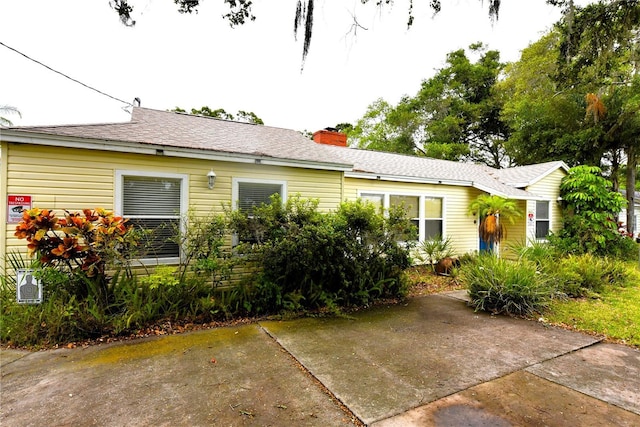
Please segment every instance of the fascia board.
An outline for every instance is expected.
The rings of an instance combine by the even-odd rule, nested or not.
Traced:
[[[352,170],[352,165],[348,164],[325,162],[318,162],[290,159],[281,159],[259,155],[232,153],[194,149],[190,149],[159,145],[106,140],[86,139],[82,138],[59,136],[39,136],[19,134],[15,134],[3,131],[2,140],[7,142],[71,148],[153,155],[188,158],[218,161],[261,164],[323,170],[331,170],[344,172]]]
[[[538,182],[557,170],[558,169],[562,169],[566,172],[568,172],[569,168],[562,160],[557,166],[551,167],[543,173],[535,177],[528,182],[506,183],[506,185],[512,186],[518,188],[525,188],[530,186]]]
[[[474,182],[473,187],[477,189],[487,193],[491,195],[496,195],[504,198],[518,200],[547,200],[544,198],[531,193],[520,195],[512,195],[504,193],[500,191],[496,191],[494,188]]]
[[[455,186],[463,186],[468,187],[473,186],[473,181],[451,180],[444,180],[429,178],[416,177],[406,176],[390,175],[362,172],[345,172],[345,177],[362,179],[386,181],[416,183],[433,184],[439,184]]]

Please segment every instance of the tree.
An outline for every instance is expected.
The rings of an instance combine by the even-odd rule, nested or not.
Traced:
[[[446,66],[433,77],[424,81],[418,94],[409,101],[409,108],[417,113],[422,127],[422,143],[428,155],[432,156],[444,146],[451,144],[457,145],[457,160],[467,158],[473,161],[497,168],[511,165],[511,159],[507,156],[503,145],[508,136],[508,127],[500,117],[503,100],[493,89],[504,66],[500,61],[499,51],[487,50],[481,42],[469,46],[469,53],[480,57],[473,63],[462,49],[447,54]],[[461,148],[466,148],[468,155],[464,156]]]
[[[502,114],[512,127],[512,136],[507,145],[519,164],[551,159],[562,159],[571,165],[586,164],[610,168],[613,188],[617,191],[619,170],[626,161],[626,188],[634,188],[640,142],[640,84],[639,80],[640,54],[640,2],[636,0],[611,0],[572,8],[548,35],[525,50],[520,61],[507,70],[508,77],[503,85],[508,90],[508,99]],[[627,228],[629,233],[633,233],[634,193],[628,192]]]
[[[446,65],[433,77],[424,81],[415,97],[405,96],[396,107],[381,99],[370,105],[365,115],[348,134],[353,144],[363,148],[409,154],[417,153],[431,157],[452,160],[471,160],[499,168],[511,164],[503,147],[508,134],[508,128],[499,115],[504,100],[493,89],[503,67],[497,51],[486,51],[480,42],[469,47],[470,52],[480,57],[474,64],[463,49],[448,53]]]
[[[17,114],[21,118],[21,114],[19,110],[15,107],[7,105],[0,105],[0,126],[12,126],[13,123],[8,119],[3,116],[6,114]]]
[[[515,201],[494,195],[480,195],[470,203],[468,210],[470,214],[477,214],[480,219],[480,224],[479,231],[481,239],[491,245],[500,243],[506,235],[506,229],[505,222],[514,223],[516,219],[522,216],[522,212],[519,210]]]
[[[394,152],[404,154],[414,154],[422,149],[416,143],[412,135],[416,126],[413,120],[415,115],[399,107],[394,107],[381,98],[369,105],[364,116],[352,128],[344,127],[349,140],[350,145],[365,149],[380,151]]]
[[[204,106],[199,109],[192,108],[190,114],[217,118],[227,120],[249,123],[260,125],[264,125],[264,121],[255,114],[256,113],[239,110],[235,116],[221,108],[214,110],[207,106]],[[177,107],[170,111],[185,113],[187,111],[179,107]]]
[[[593,86],[587,90],[583,85],[566,85],[564,81],[558,78],[559,72],[561,35],[559,31],[553,30],[523,50],[519,61],[508,65],[505,70],[505,79],[498,83],[498,90],[505,99],[502,112],[502,119],[510,126],[510,136],[505,145],[508,152],[518,164],[522,165],[554,160],[562,160],[571,165],[586,163],[598,166],[606,150],[599,142],[601,131],[586,120],[585,109],[585,93],[593,91]]]
[[[569,85],[578,82],[590,82],[595,88],[587,96],[587,114],[594,119],[594,127],[600,125],[599,117],[604,119],[601,125],[601,143],[611,150],[623,150],[626,156],[627,165],[626,188],[635,189],[637,163],[640,152],[640,81],[640,0],[613,0],[608,2],[600,1],[581,8],[576,8],[575,13],[571,20],[565,19],[559,27],[563,34],[561,49],[563,61],[559,64],[560,75]],[[627,232],[634,234],[634,191],[628,191]]]

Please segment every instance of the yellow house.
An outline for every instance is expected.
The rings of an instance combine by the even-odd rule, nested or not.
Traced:
[[[124,123],[3,128],[0,132],[0,198],[7,204],[0,212],[0,253],[2,257],[11,251],[25,251],[26,244],[13,236],[22,209],[32,207],[77,211],[87,208],[103,207],[147,227],[178,220],[190,208],[201,214],[221,211],[223,203],[242,207],[267,201],[271,194],[278,193],[285,199],[293,195],[319,199],[321,210],[328,211],[336,208],[341,201],[362,197],[386,207],[404,202],[419,230],[417,239],[424,240],[437,235],[450,236],[459,254],[480,249],[476,218],[466,212],[469,202],[478,195],[488,193],[518,200],[527,216],[509,229],[509,239],[542,238],[560,226],[558,205],[559,183],[567,169],[562,161],[502,170],[483,166],[348,148],[343,135],[328,130],[315,133],[313,142],[298,131],[135,107],[130,120]],[[158,243],[156,261],[172,263],[179,259],[180,249],[175,245]]]
[[[417,239],[421,241],[428,240],[438,235],[450,237],[455,250],[459,254],[483,250],[484,246],[478,235],[478,217],[468,213],[468,205],[480,194],[490,194],[516,200],[524,216],[514,224],[507,227],[507,239],[504,246],[546,239],[550,232],[559,230],[561,226],[561,212],[559,202],[560,181],[567,173],[568,167],[560,161],[503,169],[496,169],[481,165],[380,152],[345,148],[346,140],[341,144],[334,142],[332,150],[354,166],[352,170],[344,172],[344,199],[365,198],[386,208],[392,205],[404,203],[412,220],[418,229]]]

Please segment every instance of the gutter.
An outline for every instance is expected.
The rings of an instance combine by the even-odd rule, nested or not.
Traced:
[[[426,184],[445,185],[465,187],[472,187],[492,195],[497,195],[506,198],[517,200],[546,200],[545,198],[528,193],[528,196],[515,196],[503,193],[495,189],[475,181],[443,179],[428,178],[394,175],[378,174],[367,172],[352,172],[345,172],[345,177],[350,178],[364,179],[381,181],[400,182]]]
[[[256,153],[257,154],[234,153],[201,149],[182,148],[163,145],[134,142],[127,142],[99,139],[89,139],[58,135],[45,137],[37,136],[26,136],[21,132],[17,134],[10,131],[3,132],[2,140],[6,142],[68,148],[93,150],[161,156],[241,163],[250,163],[277,166],[283,166],[310,169],[338,171],[344,172],[352,170],[352,164],[294,159],[278,158]]]

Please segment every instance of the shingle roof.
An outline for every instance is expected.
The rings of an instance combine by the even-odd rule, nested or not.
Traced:
[[[537,197],[521,189],[540,179],[559,167],[566,167],[563,162],[552,162],[500,170],[480,165],[374,151],[317,144],[297,131],[287,129],[223,120],[207,117],[134,107],[131,121],[122,123],[110,123],[75,125],[15,127],[9,130],[44,135],[49,135],[105,142],[148,145],[158,147],[166,147],[267,158],[309,162],[321,165],[332,165],[343,170],[351,170],[354,175],[362,174],[381,175],[388,179],[417,182],[444,182],[454,185],[472,186],[490,193],[512,198],[529,199]]]
[[[568,169],[565,163],[561,161],[554,161],[549,162],[503,169],[495,169],[490,173],[506,185],[522,188],[529,186],[533,184],[559,168]]]
[[[21,131],[78,138],[154,145],[160,146],[238,154],[311,162],[341,164],[341,159],[333,155],[326,147],[315,143],[297,131],[287,129],[230,121],[207,117],[134,107],[131,121],[122,123],[110,123],[79,125],[21,127],[13,128]]]
[[[436,182],[440,181],[452,184],[473,186],[488,192],[506,197],[530,199],[537,197],[530,193],[505,184],[490,174],[497,169],[470,163],[465,163],[376,151],[336,147],[331,147],[336,153],[354,165],[353,172],[362,174],[383,175],[388,179],[393,179],[410,181],[421,180],[428,182]]]

